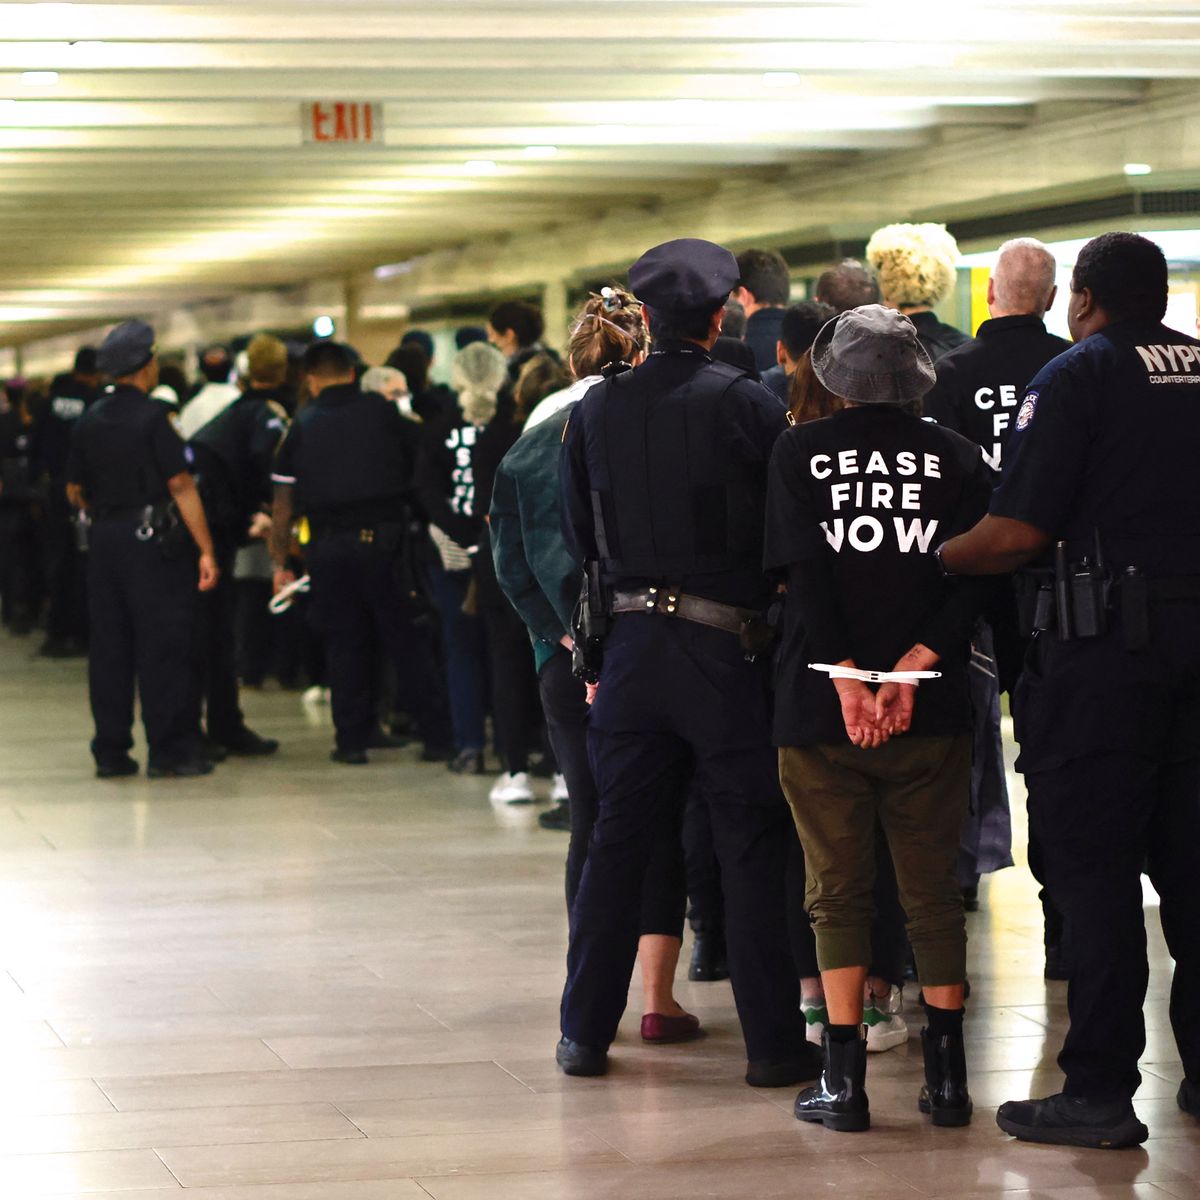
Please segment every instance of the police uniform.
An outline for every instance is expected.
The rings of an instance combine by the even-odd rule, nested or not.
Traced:
[[[202,703],[208,740],[234,753],[259,755],[273,752],[279,746],[275,740],[262,738],[248,729],[239,706],[236,649],[236,585],[234,567],[237,551],[246,541],[250,521],[269,499],[271,473],[276,451],[287,429],[286,411],[268,390],[249,390],[191,436],[189,443],[211,531],[220,575],[217,586],[198,601],[194,681],[197,691],[193,704],[198,718]]]
[[[417,718],[418,730],[429,752],[445,750],[452,740],[444,694],[432,649],[415,625],[397,577],[409,527],[416,426],[406,422],[394,403],[350,383],[326,387],[297,417],[281,447],[272,477],[276,484],[294,487],[295,510],[306,517],[312,535],[305,562],[312,579],[311,614],[313,626],[324,639],[337,746],[335,754],[362,756],[376,732],[376,656],[383,651],[395,666],[400,706]]]
[[[135,387],[119,384],[109,389],[78,419],[66,467],[67,481],[81,488],[91,519],[88,571],[90,633],[89,687],[96,732],[91,747],[100,774],[126,774],[137,768],[129,756],[136,679],[152,773],[171,773],[198,760],[194,726],[189,719],[190,634],[196,589],[196,557],[190,541],[168,554],[160,538],[151,535],[150,510],[161,510],[171,501],[167,481],[189,470],[184,444],[171,422],[167,408]],[[132,375],[150,362],[154,353],[154,332],[148,325],[131,320],[109,334],[99,352],[102,372],[117,377]]]
[[[87,346],[78,353],[75,371],[54,378],[48,405],[34,425],[34,451],[35,471],[46,478],[48,490],[46,506],[47,600],[46,626],[47,638],[41,653],[55,655],[82,651],[87,639],[86,596],[86,560],[81,557],[77,516],[65,497],[66,469],[71,440],[78,421],[99,395],[98,389],[79,375],[96,375],[96,350]]]
[[[782,1086],[812,1076],[787,932],[784,875],[791,832],[770,746],[769,666],[747,658],[730,613],[762,609],[770,597],[761,564],[766,470],[772,446],[787,420],[775,396],[692,341],[659,341],[644,364],[594,386],[567,425],[561,464],[565,534],[578,561],[598,562],[614,611],[589,731],[589,750],[599,795],[599,809],[573,913],[558,1062],[572,1073],[598,1073],[622,1015],[637,949],[642,882],[659,822],[679,821],[692,773],[710,808],[714,844],[725,888],[729,967],[750,1065],[748,1081]],[[630,271],[631,285],[653,315],[716,311],[739,278],[734,256],[710,243],[686,239],[650,250]],[[568,1064],[578,1050],[584,1070]]]
[[[1200,342],[1157,323],[1128,321],[1110,324],[1057,358],[1034,378],[1019,408],[1004,477],[991,502],[991,514],[1027,523],[1061,543],[1063,560],[1096,566],[1098,545],[1111,586],[1105,629],[1089,627],[1085,602],[1074,607],[1072,626],[1038,634],[1017,689],[1016,730],[1028,792],[1031,832],[1041,843],[1048,890],[1066,918],[1071,957],[1070,1026],[1060,1058],[1067,1097],[1127,1101],[1139,1086],[1138,1058],[1146,1046],[1143,1007],[1148,975],[1140,873],[1145,867],[1160,897],[1160,918],[1175,967],[1170,1016],[1188,1082],[1200,1089],[1200,1027],[1193,1010],[1200,986],[1200,893],[1196,886],[1200,839],[1200,495],[1195,486],[1195,453],[1200,441]],[[1084,599],[1103,585],[1081,585]]]

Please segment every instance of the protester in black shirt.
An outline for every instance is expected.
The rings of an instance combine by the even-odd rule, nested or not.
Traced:
[[[786,305],[790,295],[790,275],[785,259],[774,250],[749,249],[736,256],[740,279],[734,296],[741,304],[747,318],[742,338],[752,351],[756,370],[761,374],[776,365],[778,343]]]
[[[939,319],[933,311],[954,289],[958,251],[956,242],[943,225],[926,223],[917,225],[899,224],[883,227],[873,234],[866,248],[867,261],[878,276],[884,304],[908,316],[915,327],[921,344],[935,363],[953,348],[969,340],[968,335]]]
[[[938,1124],[965,1124],[971,1116],[961,1038],[966,928],[953,866],[969,793],[971,711],[967,695],[968,641],[980,602],[979,588],[950,585],[942,578],[932,551],[950,531],[968,527],[987,507],[991,476],[973,444],[905,412],[933,383],[933,369],[909,320],[878,305],[845,313],[823,329],[812,351],[817,378],[848,405],[834,416],[786,431],[774,447],[768,496],[766,565],[786,573],[788,593],[776,693],[775,724],[781,776],[806,855],[809,911],[814,923],[828,1011],[824,1079],[797,1099],[796,1116],[845,1131],[869,1126],[862,1036],[863,986],[868,971],[877,818],[888,838],[923,984],[930,1025],[924,1033],[927,1088],[921,1099]],[[940,670],[940,677],[923,683],[914,709],[911,686],[887,682],[877,693],[857,678],[831,678],[809,664],[873,670]]]
[[[762,373],[762,382],[774,392],[785,405],[789,405],[792,379],[801,360],[809,349],[822,326],[837,314],[833,308],[820,302],[806,301],[784,309],[776,351],[777,364]]]

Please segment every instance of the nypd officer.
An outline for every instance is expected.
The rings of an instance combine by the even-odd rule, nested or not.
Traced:
[[[642,303],[653,344],[646,363],[596,385],[579,404],[565,431],[561,471],[565,533],[576,560],[598,565],[610,625],[589,732],[589,753],[601,799],[573,914],[557,1061],[567,1075],[601,1075],[623,1011],[638,942],[641,886],[657,827],[679,819],[693,774],[708,806],[724,888],[729,967],[748,1054],[747,1083],[782,1087],[817,1076],[819,1064],[807,1043],[787,935],[784,875],[789,840],[793,839],[771,749],[767,663],[751,659],[742,643],[770,598],[761,565],[767,462],[787,420],[774,395],[737,369],[711,360],[726,301],[740,274],[732,253],[706,241],[683,239],[650,249],[630,270],[630,284]]]
[[[1195,447],[1200,443],[1200,341],[1163,326],[1168,290],[1167,264],[1157,245],[1134,234],[1108,233],[1085,244],[1074,267],[1068,315],[1076,345],[1036,375],[1017,412],[1004,475],[986,518],[939,550],[946,570],[965,574],[1001,573],[1031,562],[1048,551],[1054,567],[1033,576],[1040,597],[1029,623],[1038,631],[1017,694],[1017,734],[1028,791],[1031,831],[1041,842],[1048,891],[1065,916],[1070,947],[1069,1030],[1058,1062],[1066,1077],[1062,1094],[1001,1105],[997,1119],[1001,1129],[1023,1140],[1109,1148],[1140,1144],[1149,1135],[1130,1103],[1140,1081],[1137,1062],[1145,1046],[1144,1008],[1148,971],[1140,873],[1145,867],[1159,895],[1161,925],[1176,966],[1169,1011],[1185,1074],[1178,1095],[1179,1108],[1200,1119],[1200,1029],[1192,1007],[1200,989],[1200,676],[1200,494],[1194,484]]]
[[[149,397],[159,378],[152,327],[131,320],[112,330],[99,349],[98,366],[115,384],[78,419],[66,468],[68,500],[91,515],[89,558],[89,684],[96,734],[91,746],[99,778],[133,775],[139,766],[130,755],[135,678],[149,750],[148,773],[151,777],[204,775],[213,770],[210,762],[201,756],[189,705],[190,637],[197,581],[196,547],[199,553],[198,587],[204,593],[216,586],[218,572],[208,526],[181,439],[162,404]]]
[[[357,357],[348,346],[325,340],[308,347],[302,369],[313,402],[300,411],[281,447],[275,466],[271,548],[276,593],[295,579],[288,566],[293,514],[305,515],[312,535],[305,558],[312,581],[312,620],[325,642],[336,743],[331,760],[348,765],[363,765],[378,732],[375,697],[376,668],[381,651],[395,665],[401,707],[416,717],[427,762],[451,757],[449,713],[430,644],[416,627],[397,576],[409,531],[415,426],[406,421],[395,404],[380,395],[362,391],[356,379]]]

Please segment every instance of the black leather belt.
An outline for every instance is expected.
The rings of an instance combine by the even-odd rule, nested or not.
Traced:
[[[745,625],[759,615],[754,610],[743,609],[661,587],[651,587],[639,592],[617,592],[613,594],[612,608],[613,614],[637,612],[653,613],[701,624],[737,635],[741,634]]]

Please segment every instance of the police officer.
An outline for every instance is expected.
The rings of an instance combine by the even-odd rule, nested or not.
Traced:
[[[1057,260],[1044,244],[1032,238],[1018,238],[1002,244],[988,282],[987,297],[990,318],[980,326],[975,339],[950,351],[937,364],[937,382],[925,400],[925,414],[978,444],[988,464],[999,474],[1017,410],[1031,379],[1052,359],[1070,347],[1070,343],[1048,332],[1043,319],[1056,297]],[[1008,588],[996,592],[988,613],[988,629],[981,632],[979,649],[995,658],[996,680],[983,671],[972,671],[971,680],[977,718],[972,807],[960,860],[960,880],[970,892],[982,872],[1011,864],[1011,833],[999,722],[999,692],[1013,692],[1024,654],[1024,641],[1018,633],[1014,595]],[[1062,918],[1042,889],[1047,979],[1067,978],[1062,941]],[[1029,864],[1036,878],[1043,880],[1040,847],[1034,840],[1029,847]]]
[[[197,605],[197,634],[194,647],[197,720],[203,702],[207,743],[221,755],[262,756],[276,752],[279,742],[249,730],[239,706],[236,655],[236,598],[234,563],[238,549],[249,541],[250,522],[269,503],[274,456],[287,428],[287,413],[277,399],[286,380],[288,362],[286,345],[270,335],[259,335],[248,345],[245,388],[236,400],[191,436],[189,442],[215,546],[220,574],[218,586]]]
[[[190,637],[197,580],[196,546],[199,550],[199,591],[208,592],[216,585],[218,572],[203,506],[189,469],[184,446],[165,407],[149,396],[159,377],[152,327],[131,320],[111,331],[99,349],[98,366],[115,384],[78,420],[66,468],[68,500],[90,514],[89,585],[90,628],[89,683],[96,734],[91,746],[99,778],[136,774],[139,764],[130,756],[135,678],[149,747],[148,776],[203,776],[213,765],[199,753],[189,702]]]
[[[1058,1062],[1066,1077],[1062,1094],[1000,1106],[1000,1128],[1022,1140],[1101,1147],[1134,1146],[1149,1136],[1130,1103],[1140,1081],[1137,1063],[1145,1044],[1144,1005],[1148,971],[1140,873],[1145,867],[1159,895],[1162,927],[1176,965],[1169,1011],[1185,1074],[1177,1099],[1181,1109],[1200,1119],[1200,1026],[1192,1000],[1200,991],[1200,802],[1200,496],[1194,482],[1195,447],[1200,443],[1200,341],[1165,327],[1168,269],[1159,247],[1134,234],[1108,233],[1084,245],[1074,269],[1067,317],[1077,344],[1037,374],[1018,409],[1002,482],[983,521],[939,551],[948,572],[994,574],[1027,564],[1050,549],[1055,568],[1033,579],[1039,590],[1030,623],[1039,629],[1017,694],[1016,729],[1028,791],[1031,832],[1040,839],[1049,894],[1065,915],[1070,946],[1069,1030]]]
[[[566,429],[561,467],[565,532],[576,560],[598,564],[611,621],[589,732],[589,750],[600,797],[598,814],[574,908],[557,1061],[568,1075],[602,1075],[624,1006],[638,939],[642,880],[659,823],[679,820],[693,772],[708,805],[725,892],[729,967],[748,1054],[747,1083],[783,1087],[818,1074],[817,1055],[805,1040],[796,972],[788,951],[784,878],[790,831],[771,749],[767,664],[749,660],[741,639],[770,597],[761,564],[767,461],[787,418],[774,395],[738,370],[712,360],[709,351],[720,332],[724,303],[740,275],[732,254],[708,242],[684,238],[649,250],[629,271],[632,289],[642,302],[654,346],[646,363],[596,385],[579,404]]]
[[[99,395],[100,376],[95,346],[83,346],[76,354],[72,371],[54,378],[48,404],[34,425],[33,450],[35,471],[47,482],[46,535],[48,602],[46,618],[46,637],[38,653],[51,658],[72,657],[86,653],[87,638],[85,562],[80,553],[81,536],[77,514],[67,502],[65,472],[72,433],[80,417]]]
[[[312,620],[325,642],[336,742],[332,761],[354,765],[367,763],[367,751],[378,732],[374,688],[379,650],[395,665],[401,708],[416,716],[426,761],[443,760],[451,756],[449,714],[431,646],[413,624],[413,613],[398,582],[398,569],[409,533],[415,426],[403,418],[395,404],[374,393],[363,392],[356,381],[357,358],[348,346],[324,340],[311,345],[304,355],[303,372],[313,401],[299,413],[280,450],[272,478],[275,483],[271,541],[276,593],[295,579],[288,562],[293,514],[305,515],[312,535],[305,559],[312,581]]]

